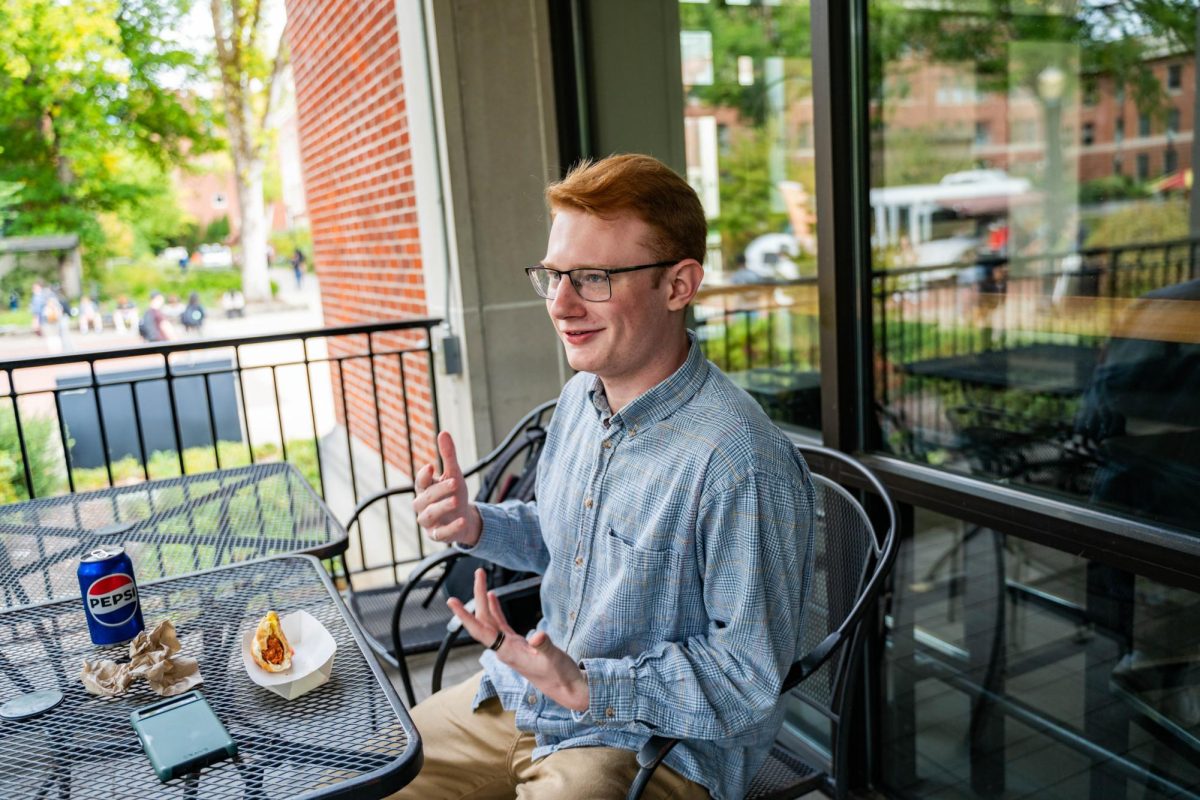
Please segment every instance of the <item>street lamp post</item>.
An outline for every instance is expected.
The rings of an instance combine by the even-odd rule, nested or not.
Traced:
[[[1046,223],[1047,227],[1046,248],[1048,255],[1058,252],[1063,233],[1062,196],[1061,104],[1066,82],[1066,74],[1058,67],[1050,64],[1037,75],[1037,92],[1043,103],[1045,114],[1045,135],[1046,161],[1044,183],[1046,199]]]

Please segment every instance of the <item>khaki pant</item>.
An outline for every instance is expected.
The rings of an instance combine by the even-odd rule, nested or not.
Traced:
[[[534,735],[516,730],[514,712],[505,711],[497,698],[488,699],[472,714],[471,707],[482,673],[432,696],[412,709],[412,717],[423,743],[424,766],[415,780],[389,800],[588,800],[604,798],[623,799],[638,769],[635,752],[613,748],[585,747],[561,750],[537,761],[532,760]],[[705,789],[661,765],[643,795],[646,800],[699,800],[710,797]]]

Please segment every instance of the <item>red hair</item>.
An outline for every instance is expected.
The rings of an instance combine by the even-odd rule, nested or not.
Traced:
[[[576,210],[602,217],[631,214],[649,226],[652,232],[651,241],[645,243],[652,251],[656,260],[691,259],[703,263],[707,244],[707,221],[698,196],[685,180],[659,160],[646,155],[620,154],[597,161],[585,160],[573,167],[565,178],[547,187],[545,197],[552,213],[565,209]]]

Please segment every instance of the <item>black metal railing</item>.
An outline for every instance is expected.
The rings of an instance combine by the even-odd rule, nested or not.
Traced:
[[[294,464],[342,519],[362,496],[412,475],[418,454],[429,458],[439,426],[430,333],[440,319],[415,319],[232,338],[186,341],[13,359],[0,367],[0,503],[283,459]],[[414,523],[400,533],[414,537],[399,548],[392,507],[386,508],[386,535],[378,523],[358,526],[346,567],[351,574],[394,566],[424,557],[424,545]],[[386,547],[367,545],[364,536],[386,539]]]
[[[1076,424],[1104,346],[1120,328],[1123,314],[1146,293],[1197,278],[1200,239],[1175,240],[1014,259],[991,258],[942,266],[880,270],[871,275],[875,337],[875,398],[886,449],[920,461],[954,466],[988,477],[1046,486],[1073,495],[1085,496],[1098,461],[1093,442],[1084,441]]]
[[[885,449],[923,462],[955,465],[980,475],[1051,484],[1071,494],[1084,494],[1096,459],[1078,439],[1075,422],[1103,347],[1120,327],[1122,314],[1147,293],[1196,278],[1200,272],[1200,239],[1172,240],[1018,258],[987,257],[938,266],[883,269],[872,273],[875,402]],[[817,280],[808,278],[794,281],[706,288],[696,300],[693,323],[706,355],[747,390],[781,423],[820,428]]]

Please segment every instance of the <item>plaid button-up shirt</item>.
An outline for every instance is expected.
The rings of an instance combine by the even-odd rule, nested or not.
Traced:
[[[536,734],[535,759],[567,747],[603,746],[637,750],[652,733],[684,739],[665,759],[668,765],[721,799],[741,797],[782,724],[781,683],[797,654],[802,612],[811,574],[813,488],[803,459],[751,398],[704,358],[693,337],[687,360],[672,376],[612,415],[598,378],[581,372],[566,384],[550,425],[537,476],[537,502],[482,505],[483,533],[472,553],[514,569],[542,573],[540,629],[585,667],[591,701],[587,712],[572,712],[547,698],[487,650],[481,660],[486,673],[474,705],[497,694],[506,710],[515,711],[517,728]]]

